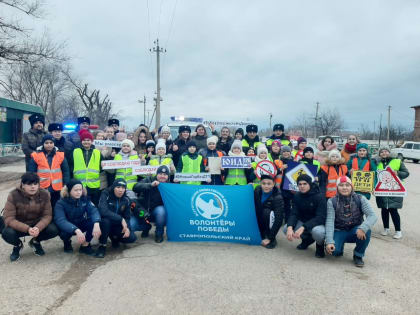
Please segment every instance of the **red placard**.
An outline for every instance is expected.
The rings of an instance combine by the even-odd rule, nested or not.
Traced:
[[[375,196],[392,197],[404,197],[407,195],[407,191],[401,181],[393,170],[388,166],[384,170],[378,171],[378,181],[376,185],[374,194]]]
[[[277,173],[277,169],[275,165],[271,161],[265,160],[263,160],[258,163],[256,167],[256,175],[258,179],[261,179],[261,176],[264,175],[268,175],[274,178],[275,177]]]

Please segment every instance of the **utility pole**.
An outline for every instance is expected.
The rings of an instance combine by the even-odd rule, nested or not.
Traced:
[[[144,94],[143,100],[139,100],[137,101],[141,104],[142,102],[144,105],[144,120],[143,124],[146,125],[146,98]]]
[[[156,53],[157,61],[157,84],[156,95],[157,93],[156,102],[156,123],[155,127],[156,129],[160,127],[160,121],[161,117],[160,104],[161,100],[160,93],[160,53],[166,52],[166,49],[161,48],[159,45],[159,41],[158,39],[153,43],[157,46],[152,48],[154,49],[150,49],[151,52]]]
[[[272,113],[269,113],[269,122],[270,132],[272,128],[272,117],[273,117]]]
[[[147,112],[147,123],[146,125],[149,129],[150,127],[151,123],[151,121],[149,126],[148,122],[149,124],[149,119],[151,110],[148,109]]]
[[[382,112],[380,115],[379,131],[379,143],[378,145],[380,149],[381,142],[382,128]]]
[[[316,143],[317,135],[317,126],[318,120],[319,104],[321,103],[317,102],[316,103],[316,110],[314,130],[314,143]]]
[[[389,148],[390,134],[390,120],[391,110],[391,106],[388,106],[388,121],[387,136],[387,144]]]
[[[373,138],[372,140],[375,140],[376,126],[376,121],[373,122],[374,126],[373,131],[373,136],[372,134]]]

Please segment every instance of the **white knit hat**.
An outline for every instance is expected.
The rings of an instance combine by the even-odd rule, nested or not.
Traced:
[[[128,139],[124,139],[121,143],[121,145],[126,144],[128,144],[130,146],[131,150],[133,150],[135,146],[132,140]]]
[[[170,127],[168,125],[164,125],[163,127],[162,125],[161,132],[161,133],[165,132],[169,132],[170,134]]]
[[[159,139],[157,142],[156,147],[155,145],[156,153],[159,148],[163,148],[165,151],[166,154],[166,147],[165,140],[163,139]]]
[[[264,152],[268,154],[268,150],[266,146],[264,144],[260,144],[259,146],[258,144],[257,151],[257,152],[258,157],[260,153]]]
[[[341,153],[337,150],[334,149],[330,151],[328,155],[328,157],[330,160],[332,156],[337,156],[339,160],[340,158],[341,160]]]
[[[240,148],[238,149],[242,150],[242,141],[240,140],[234,140],[231,146],[231,151],[235,148]]]
[[[218,137],[214,135],[212,136],[207,138],[207,144],[212,143],[217,144],[218,140]]]

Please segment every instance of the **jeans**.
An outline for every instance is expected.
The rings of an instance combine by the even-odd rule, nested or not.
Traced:
[[[128,238],[123,238],[122,235],[122,226],[121,222],[115,222],[110,220],[106,218],[102,218],[101,221],[100,225],[101,231],[101,235],[99,239],[99,243],[106,246],[108,237],[109,237],[114,240],[118,240],[119,242],[126,243],[132,243],[136,241],[137,237],[134,232],[130,228],[130,234]]]
[[[354,226],[350,231],[342,230],[335,230],[334,233],[335,250],[333,253],[334,256],[341,256],[343,253],[345,243],[356,243],[356,246],[354,250],[354,255],[358,257],[363,257],[370,241],[371,233],[370,229],[366,233],[366,240],[361,240],[356,237],[356,232],[359,228],[359,226]]]
[[[86,232],[85,236],[86,242],[90,242],[93,237],[92,234],[93,230],[94,222],[85,220],[85,221],[80,222],[79,224],[75,224],[83,233]],[[59,234],[60,238],[64,241],[62,242],[67,242],[71,240],[71,237],[76,234],[74,232],[70,233],[62,231],[60,231]]]
[[[10,244],[16,246],[18,246],[20,242],[20,237],[29,236],[29,234],[24,232],[17,231],[10,227],[6,227],[2,232],[2,236],[5,241]],[[55,224],[51,222],[48,226],[39,233],[38,237],[34,239],[39,242],[54,238],[59,234],[58,230]]]
[[[314,227],[310,231],[305,229],[301,236],[302,241],[304,239],[311,238],[316,241],[317,245],[322,245],[324,244],[325,234],[325,226],[323,225],[319,225]],[[302,221],[298,221],[294,229],[294,231],[298,230],[301,226],[302,227],[303,223]],[[288,226],[286,224],[283,229],[283,232],[286,236]]]
[[[164,233],[164,227],[166,224],[166,211],[164,207],[165,206],[156,206],[151,213],[151,221],[156,223],[156,235],[161,237]],[[150,228],[149,224],[143,219],[139,218],[135,216],[131,216],[130,221],[131,231],[140,231],[149,230]]]

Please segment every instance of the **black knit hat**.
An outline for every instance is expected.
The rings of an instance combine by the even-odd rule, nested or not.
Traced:
[[[127,182],[122,178],[118,178],[117,180],[116,178],[112,185],[112,189],[114,189],[116,187],[122,187],[126,188],[127,186]]]
[[[146,143],[146,149],[150,147],[156,147],[156,143],[152,140],[147,140]]]
[[[59,123],[51,123],[50,125],[49,123],[48,130],[49,132],[56,131],[63,131],[63,125]]]
[[[109,119],[108,122],[108,126],[112,126],[114,124],[118,125],[119,127],[120,123],[118,119]]]
[[[45,125],[45,117],[41,114],[36,113],[29,116],[29,121],[31,125],[31,127],[37,122],[39,121],[40,122]]]
[[[258,130],[258,126],[253,124],[248,125],[246,126],[246,130],[247,134],[249,132],[256,132],[257,134]]]
[[[89,122],[91,122],[89,117],[83,116],[84,117],[79,117],[77,118],[78,124],[79,125],[85,122],[89,124],[91,123]]]
[[[263,181],[265,179],[269,179],[273,181],[274,181],[274,177],[267,174],[265,174],[261,176],[260,181]]]
[[[178,130],[179,134],[180,134],[185,131],[189,131],[187,132],[191,133],[191,128],[187,125],[182,125],[181,127],[180,125]]]
[[[163,165],[159,166],[159,167],[156,172],[156,176],[158,174],[167,174],[169,177],[170,172],[168,167],[166,165]]]
[[[305,152],[310,152],[314,153],[314,151],[312,147],[305,147],[304,151],[303,149],[303,154],[307,153]]]
[[[53,142],[54,142],[54,137],[50,134],[45,134],[47,135],[43,136],[42,140],[42,144],[46,143],[44,142],[49,140]]]
[[[242,128],[238,128],[235,132],[235,135],[239,133],[240,134],[243,136],[244,136],[244,130]]]
[[[197,145],[195,141],[191,140],[189,141],[188,141],[186,145],[187,147],[188,148],[192,146],[196,147],[197,149]]]
[[[300,181],[304,181],[308,183],[310,186],[312,183],[312,179],[309,175],[305,174],[301,174],[303,175],[299,175],[296,181],[296,182],[298,185]]]
[[[70,180],[66,185],[67,188],[69,193],[70,193],[72,189],[75,185],[79,184],[83,186],[82,182],[80,180],[74,179],[70,179]]]
[[[275,124],[273,127],[273,131],[279,130],[284,132],[284,125],[282,124]]]

